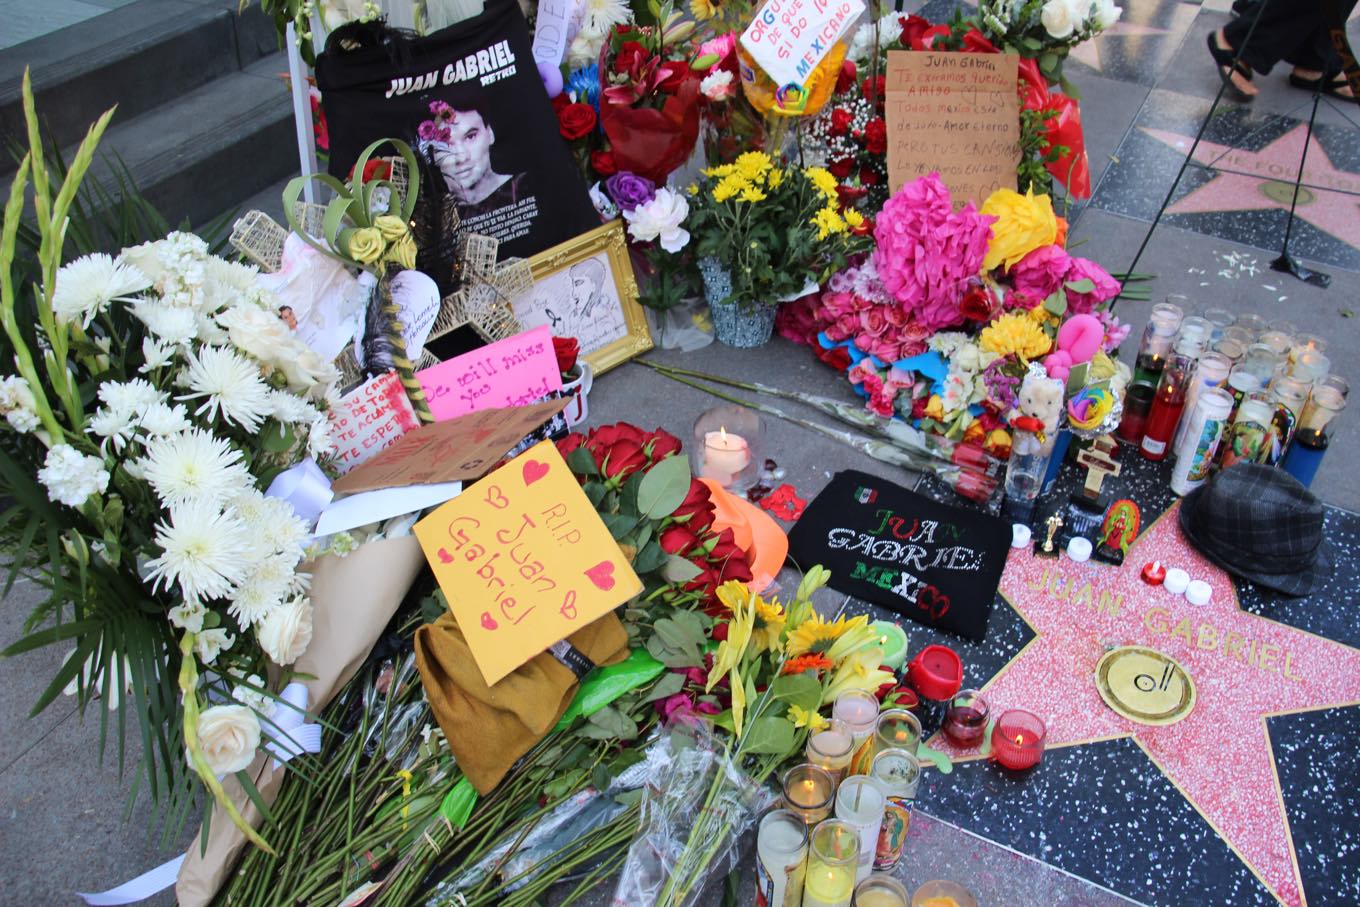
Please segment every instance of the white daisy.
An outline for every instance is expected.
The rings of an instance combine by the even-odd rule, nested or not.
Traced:
[[[160,342],[170,347],[185,345],[195,339],[197,329],[196,316],[193,309],[169,305],[164,302],[153,300],[140,300],[132,306],[133,314],[146,325],[147,329],[158,338]]]
[[[38,470],[38,479],[47,487],[50,499],[73,507],[79,507],[93,494],[103,492],[107,487],[110,477],[101,458],[84,455],[70,445],[58,444],[48,450],[43,467]]]
[[[151,279],[136,267],[102,252],[84,256],[66,264],[57,272],[52,304],[55,314],[63,321],[80,321],[83,328],[87,328],[95,316],[104,310],[115,299],[124,300],[131,294],[144,290],[151,286]]]
[[[203,429],[195,429],[148,441],[146,455],[140,462],[145,478],[164,502],[171,507],[192,501],[204,502],[216,507],[251,484],[251,478],[242,460],[242,454],[226,441]]]
[[[148,573],[146,577],[156,591],[174,584],[186,600],[199,601],[230,596],[248,570],[249,534],[244,525],[230,512],[222,512],[213,502],[197,500],[172,508],[169,522],[157,525],[156,543],[164,552],[147,563]]]
[[[186,357],[189,363],[183,375],[186,384],[193,392],[177,399],[186,400],[207,397],[196,412],[215,420],[219,411],[225,420],[251,431],[258,429],[270,411],[269,388],[262,379],[257,365],[229,347],[205,347],[196,355],[191,353]]]

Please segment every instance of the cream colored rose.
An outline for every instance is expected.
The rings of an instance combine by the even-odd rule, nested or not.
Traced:
[[[388,249],[387,260],[391,261],[406,269],[414,269],[416,262],[417,248],[413,239],[408,235],[395,241]]]
[[[212,772],[220,776],[243,770],[250,765],[260,744],[260,725],[256,714],[247,707],[238,705],[211,706],[199,715],[198,732],[200,748]]]
[[[284,374],[288,382],[289,389],[297,393],[309,390],[319,385],[328,385],[340,380],[340,374],[332,364],[325,362],[310,348],[304,348],[294,356],[277,364]]]
[[[266,653],[277,665],[284,666],[291,664],[306,651],[312,637],[312,624],[313,606],[307,598],[299,596],[271,610],[255,627],[256,638]]]
[[[227,331],[227,338],[236,348],[268,365],[278,365],[294,356],[298,350],[299,343],[283,320],[276,314],[258,306],[245,304],[234,306],[216,316],[217,323]]]
[[[1077,8],[1080,4],[1072,0],[1048,0],[1041,9],[1041,22],[1051,37],[1058,39],[1069,37],[1084,20],[1083,12]]]
[[[409,225],[400,218],[392,215],[380,215],[374,219],[373,226],[381,233],[382,237],[390,242],[398,240],[407,235],[409,231]]]
[[[381,232],[375,227],[353,229],[347,233],[345,240],[347,254],[355,261],[361,264],[370,264],[379,260],[383,254],[386,244]]]

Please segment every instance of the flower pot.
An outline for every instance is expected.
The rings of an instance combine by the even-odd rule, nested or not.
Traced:
[[[575,377],[563,382],[563,395],[570,399],[563,413],[568,427],[574,427],[588,419],[588,405],[587,396],[593,384],[593,371],[588,363],[581,361],[574,368]]]
[[[728,301],[732,291],[730,270],[716,258],[709,256],[701,259],[698,263],[711,316],[716,339],[727,345],[739,348],[752,348],[764,345],[772,336],[777,307],[751,301]]]

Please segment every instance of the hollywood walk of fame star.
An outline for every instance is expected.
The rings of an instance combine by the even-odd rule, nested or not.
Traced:
[[[1033,711],[1046,721],[1049,747],[1131,737],[1268,889],[1290,907],[1305,903],[1265,717],[1360,703],[1360,650],[1240,610],[1231,578],[1188,546],[1180,536],[1174,508],[1133,544],[1123,567],[1038,557],[1027,551],[1012,551],[999,590],[1035,632],[1034,638],[983,688],[995,716],[1013,706]],[[1102,701],[1094,679],[1097,662],[1109,648],[1140,644],[1167,654],[1186,669],[1198,691],[1197,704],[1187,717],[1169,726],[1145,726],[1120,716]],[[1202,607],[1140,580],[1141,565],[1152,560],[1181,567],[1212,586],[1211,603]],[[957,758],[977,757],[936,736],[931,745]]]
[[[1297,171],[1307,133],[1306,124],[1300,123],[1256,152],[1202,140],[1195,149],[1194,160],[1218,173],[1207,183],[1189,192],[1166,209],[1170,215],[1258,210],[1289,210]],[[1344,193],[1360,193],[1360,174],[1336,168],[1320,143],[1314,139],[1308,150],[1303,182],[1308,187],[1301,191],[1295,215],[1354,248],[1360,249],[1360,197]],[[1185,155],[1193,145],[1193,138],[1165,130],[1141,127],[1144,133]]]
[[[1100,52],[1101,41],[1106,38],[1155,36],[1169,34],[1170,30],[1156,27],[1129,23],[1120,21],[1094,38],[1078,44],[1069,51],[1069,57],[1078,61],[1098,72],[1105,72]]]

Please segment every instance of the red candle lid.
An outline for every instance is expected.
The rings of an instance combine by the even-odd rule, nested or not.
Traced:
[[[923,698],[939,701],[950,698],[961,688],[963,675],[961,659],[955,651],[943,645],[929,645],[921,651],[909,665],[908,677],[912,685]]]

